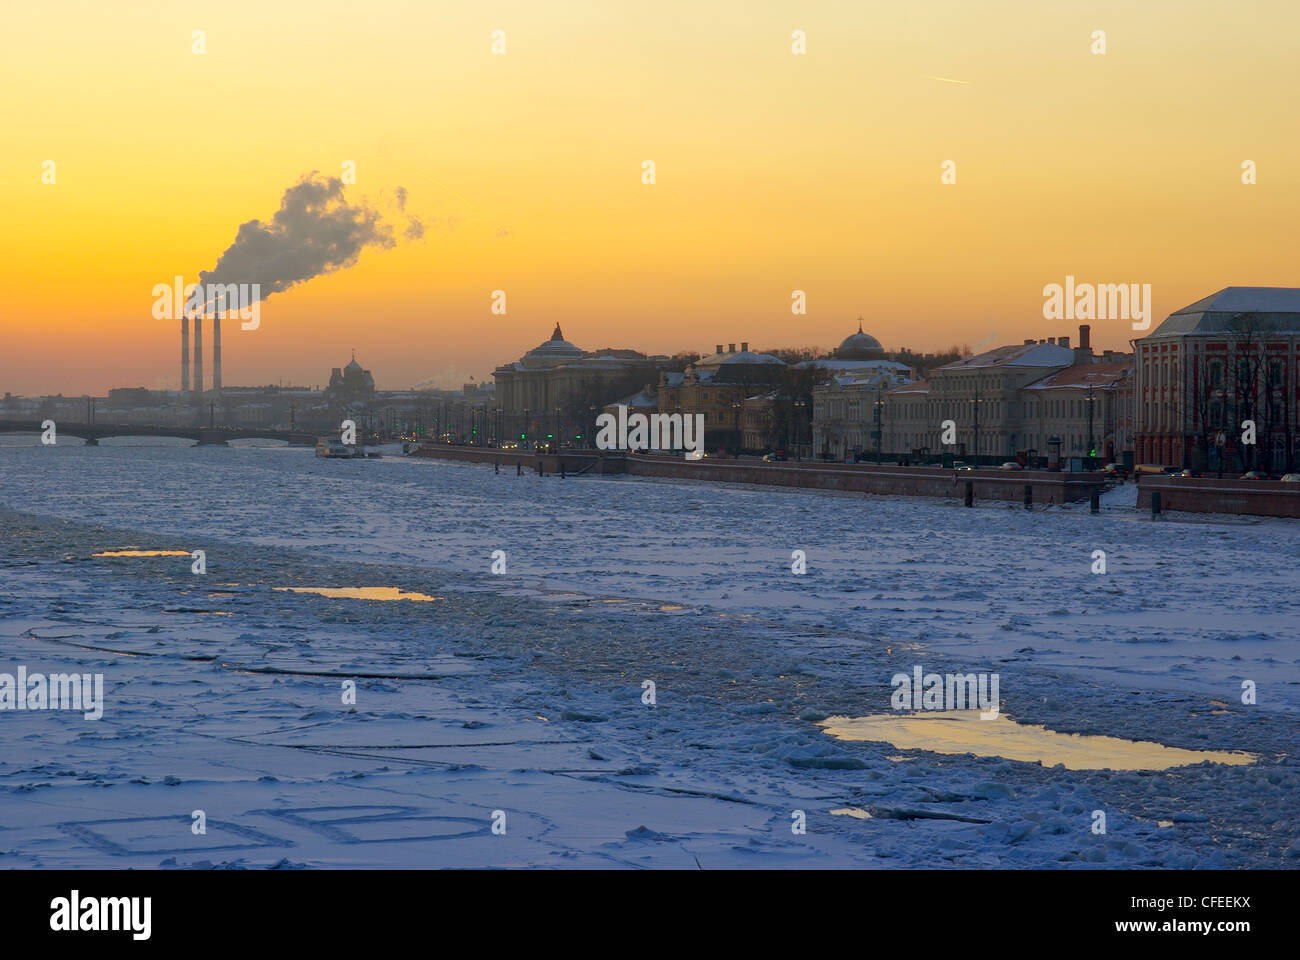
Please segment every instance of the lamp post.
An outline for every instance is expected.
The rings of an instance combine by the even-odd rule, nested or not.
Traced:
[[[874,404],[874,432],[875,438],[876,460],[878,466],[882,461],[882,422],[884,401],[881,396],[881,391],[877,388]]]
[[[523,448],[527,450],[528,436],[530,425],[530,408],[526,407],[523,408],[524,420],[523,430],[521,434],[521,440],[523,444]]]
[[[1086,379],[1089,381],[1087,385],[1087,394],[1085,401],[1087,405],[1088,417],[1088,455],[1090,459],[1089,467],[1092,466],[1091,459],[1094,455],[1095,450],[1094,445],[1094,404],[1095,400],[1094,391],[1094,386],[1089,375]]]
[[[587,428],[589,432],[587,445],[588,449],[594,447],[594,439],[591,433],[595,431],[596,415],[596,405],[589,405],[590,420]]]
[[[795,458],[800,459],[802,430],[801,425],[804,409],[807,404],[803,399],[794,401],[793,406],[795,409],[795,433],[794,444],[797,451]]]

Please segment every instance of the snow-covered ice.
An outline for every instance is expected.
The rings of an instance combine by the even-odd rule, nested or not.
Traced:
[[[1297,866],[1295,715],[1300,708],[1300,654],[1295,645],[1298,527],[1294,521],[1140,515],[1121,486],[1093,517],[1085,504],[1024,512],[1020,507],[609,477],[545,477],[411,458],[328,462],[300,449],[104,446],[0,447],[0,666],[103,671],[108,701],[99,722],[65,712],[2,711],[6,755],[0,759],[0,865],[617,866]],[[1249,751],[1256,763],[1121,771],[1073,769],[831,738],[821,720],[889,713],[892,674],[924,669],[999,672],[1004,714],[1054,731],[1126,737],[1191,750]],[[385,586],[437,599],[368,600],[275,589]],[[207,576],[191,576],[188,557],[93,557],[124,548],[207,551]],[[489,573],[493,550],[507,551],[507,575]],[[807,552],[808,574],[791,574],[791,551]],[[1095,809],[1107,811],[1107,834],[1091,833]],[[356,707],[340,702],[346,679],[356,682]],[[1242,681],[1256,685],[1258,704],[1242,704]],[[1107,573],[1092,574],[1094,550],[1105,550]],[[795,810],[805,811],[807,834],[790,831]],[[209,829],[195,836],[191,813],[202,809]],[[656,705],[642,703],[645,679],[655,681]],[[506,834],[490,832],[496,810],[506,813]]]

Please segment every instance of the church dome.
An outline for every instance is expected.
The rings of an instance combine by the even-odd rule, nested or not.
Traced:
[[[862,327],[863,318],[859,317],[859,331],[845,338],[834,353],[836,358],[841,359],[867,360],[884,358],[884,349],[878,340],[870,335],[864,333]]]
[[[584,357],[584,351],[564,338],[559,323],[549,339],[525,354],[524,360],[525,364],[555,364],[578,359]]]

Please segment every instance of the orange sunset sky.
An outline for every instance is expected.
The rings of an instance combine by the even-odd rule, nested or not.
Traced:
[[[153,285],[211,268],[245,220],[271,218],[285,189],[311,170],[338,177],[346,160],[357,166],[348,198],[380,201],[399,185],[429,228],[423,240],[363,252],[357,265],[270,297],[256,332],[225,327],[225,384],[323,384],[353,349],[383,389],[481,378],[549,336],[557,320],[573,343],[668,353],[748,340],[753,347],[832,346],[864,321],[888,349],[937,350],[955,342],[981,347],[1076,332],[1074,322],[1043,320],[1043,285],[1065,280],[1151,283],[1155,320],[1226,285],[1300,286],[1300,123],[1296,122],[1298,2],[1015,2],[1011,0],[546,2],[53,2],[7,5],[0,47],[0,218],[0,393],[102,393],[111,386],[178,386],[178,323],[152,319]],[[1093,346],[1127,349],[1128,321],[1095,321]],[[808,315],[791,315],[791,291],[807,291]],[[508,294],[506,317],[489,312],[494,289]],[[807,55],[791,54],[792,31],[806,31]],[[492,55],[491,31],[506,31],[506,55]],[[1258,184],[1241,183],[1242,161],[1256,162]],[[943,161],[956,162],[957,184],[940,183]],[[642,161],[656,162],[657,184],[641,183]],[[1093,30],[1105,30],[1106,54],[1092,54]],[[194,29],[206,31],[206,54],[192,53]],[[42,183],[44,161],[56,162],[56,183]]]

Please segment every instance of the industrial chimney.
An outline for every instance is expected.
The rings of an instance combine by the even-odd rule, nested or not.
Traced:
[[[221,314],[224,307],[224,298],[214,308],[213,331],[214,340],[213,351],[213,366],[212,387],[215,392],[220,393],[222,385],[221,356]]]
[[[189,366],[189,324],[188,317],[182,308],[181,325],[181,392],[186,394],[189,390],[190,377]]]
[[[203,313],[201,309],[194,315],[194,352],[193,367],[194,373],[193,380],[194,392],[199,398],[203,393],[204,374],[203,369],[203,356],[202,337]]]

